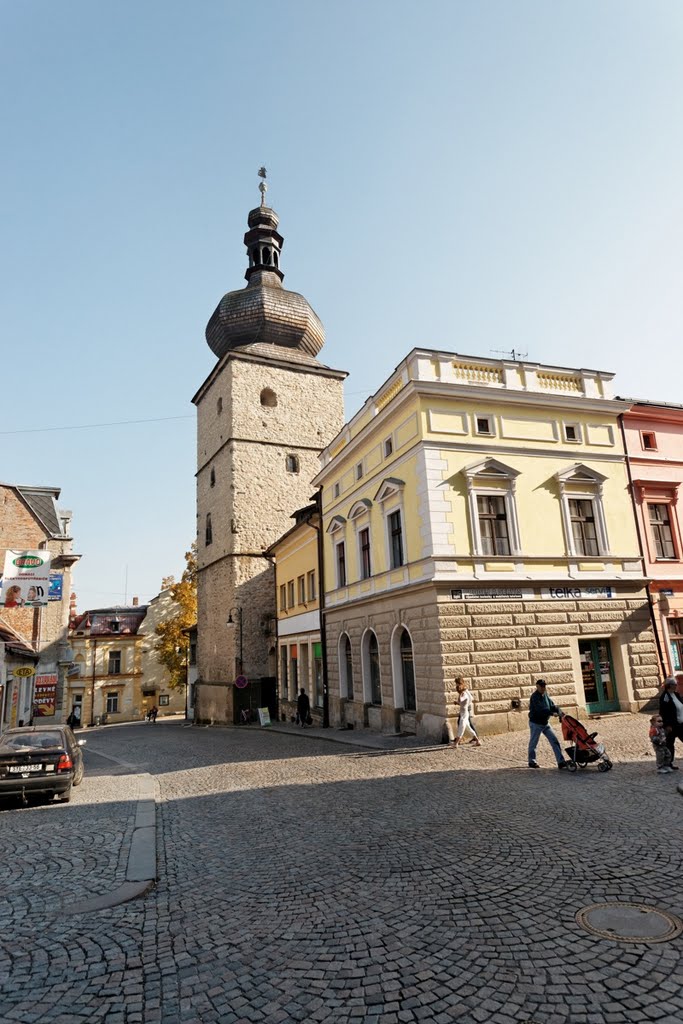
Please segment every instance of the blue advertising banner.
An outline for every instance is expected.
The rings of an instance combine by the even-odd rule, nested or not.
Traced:
[[[61,601],[63,596],[63,574],[50,572],[49,577],[49,584],[48,601]]]

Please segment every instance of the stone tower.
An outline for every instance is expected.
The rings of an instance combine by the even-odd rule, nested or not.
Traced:
[[[196,706],[195,717],[199,721],[234,722],[244,705],[255,708],[272,702],[276,675],[274,622],[276,603],[273,568],[262,552],[292,526],[291,513],[310,502],[313,478],[319,469],[318,455],[343,426],[343,384],[346,374],[323,365],[316,358],[324,342],[324,326],[303,296],[282,287],[281,253],[283,244],[276,213],[265,204],[266,185],[261,183],[261,205],[250,212],[244,242],[248,251],[247,287],[225,294],[207,324],[206,341],[219,360],[192,400],[197,407],[197,477],[198,625]],[[241,673],[250,681],[246,689],[236,689],[233,682]]]

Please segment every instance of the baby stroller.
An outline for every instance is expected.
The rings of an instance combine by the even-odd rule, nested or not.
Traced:
[[[588,733],[585,727],[578,720],[567,714],[561,713],[560,717],[563,739],[572,745],[565,748],[570,759],[567,763],[567,768],[571,771],[576,771],[578,767],[585,768],[588,764],[597,763],[598,770],[602,772],[609,771],[613,765],[605,750],[604,744],[596,742],[597,733]]]

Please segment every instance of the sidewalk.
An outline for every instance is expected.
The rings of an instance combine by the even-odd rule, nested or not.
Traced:
[[[292,723],[275,722],[262,731],[277,732],[295,736],[328,741],[371,750],[400,752],[438,750],[446,745],[429,743],[414,736],[404,736],[372,733],[368,730],[325,728],[313,726],[302,727]]]

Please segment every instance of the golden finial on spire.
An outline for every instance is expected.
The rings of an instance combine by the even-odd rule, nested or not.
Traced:
[[[265,206],[265,197],[268,187],[266,182],[267,172],[265,166],[261,166],[258,171],[258,175],[262,180],[259,185],[259,189],[261,193],[261,206]]]

